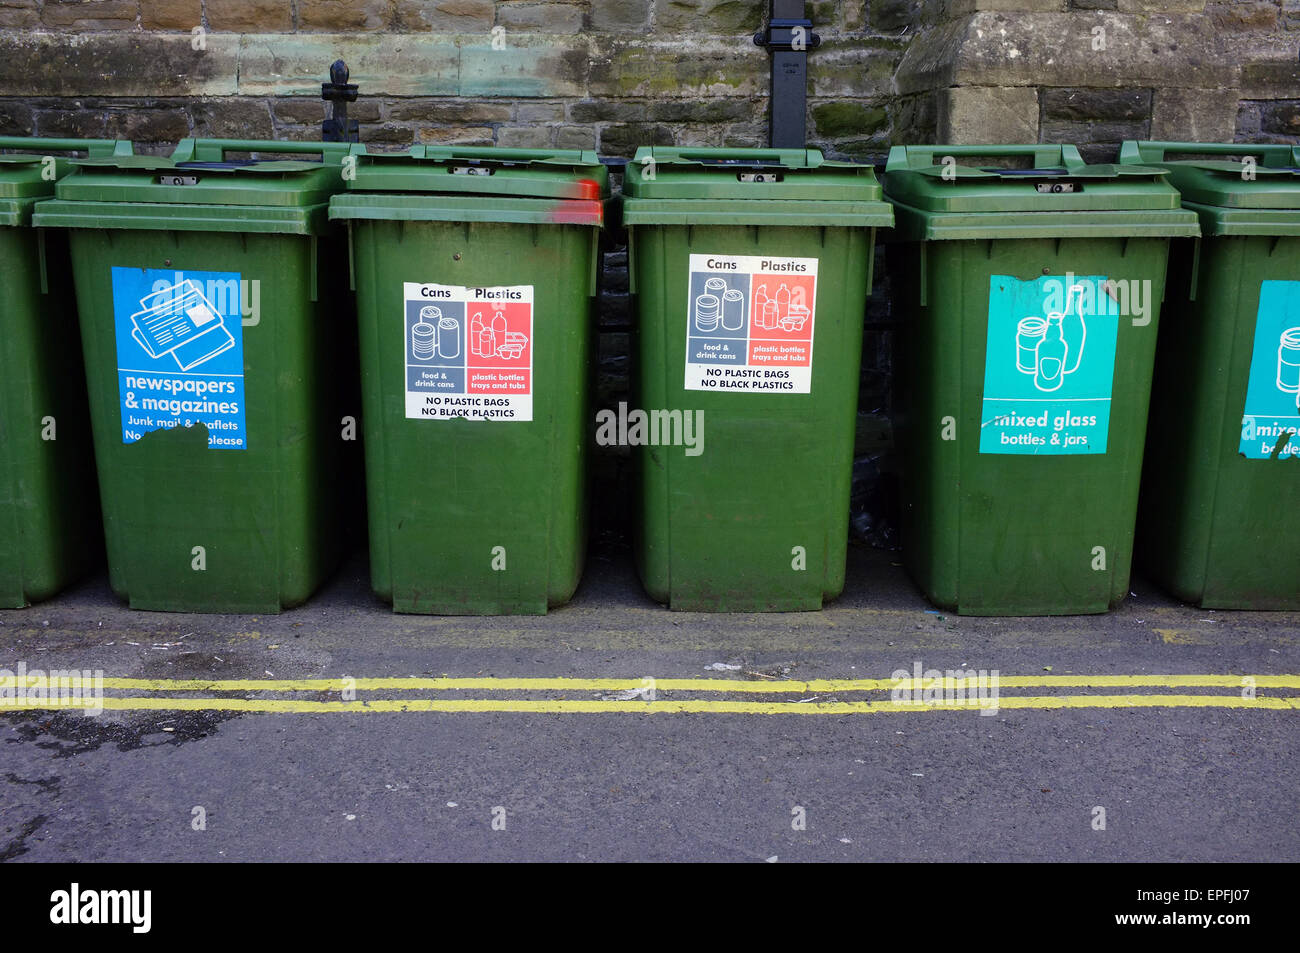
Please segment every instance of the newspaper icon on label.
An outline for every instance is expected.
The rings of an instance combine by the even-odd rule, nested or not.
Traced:
[[[182,371],[189,371],[235,346],[235,340],[225,326],[223,317],[193,280],[187,279],[150,294],[140,300],[141,310],[131,316],[133,338],[154,360],[170,354]]]

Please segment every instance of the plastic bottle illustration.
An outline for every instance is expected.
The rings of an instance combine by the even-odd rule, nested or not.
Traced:
[[[1059,389],[1063,384],[1069,349],[1062,332],[1062,316],[1058,313],[1051,313],[1048,318],[1048,325],[1044,336],[1037,349],[1035,385],[1039,391],[1051,392]]]
[[[777,315],[778,321],[788,316],[790,308],[790,292],[786,284],[782,283],[775,297],[777,309]]]
[[[507,342],[507,324],[503,314],[497,310],[492,318],[491,327],[491,348],[488,353],[492,355],[498,355]]]
[[[1063,373],[1070,374],[1078,370],[1082,359],[1086,337],[1086,324],[1082,312],[1083,297],[1085,290],[1084,285],[1074,284],[1068,290],[1062,320],[1062,334],[1069,351],[1069,363]]]
[[[764,309],[768,300],[765,283],[757,288],[754,294],[753,307],[754,307],[755,323],[762,328],[762,317]]]
[[[476,312],[473,316],[470,324],[469,345],[471,355],[478,356],[484,356],[482,350],[482,339],[484,330],[481,312]]]
[[[478,338],[479,345],[478,356],[483,357],[495,356],[496,344],[491,324],[483,319],[481,311],[475,315],[480,327]]]
[[[449,315],[443,315],[437,322],[438,335],[437,346],[438,353],[442,358],[453,359],[459,357],[459,320]]]

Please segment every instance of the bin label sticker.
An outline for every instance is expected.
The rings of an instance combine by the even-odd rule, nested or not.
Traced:
[[[406,282],[404,286],[404,334],[407,418],[433,420],[463,418],[474,420],[532,421],[533,286],[469,287]]]
[[[1262,282],[1253,349],[1243,415],[1239,452],[1249,459],[1300,458],[1300,371],[1300,281],[1268,280]]]
[[[774,393],[810,393],[811,387],[818,259],[691,254],[689,262],[685,379],[686,390]]]
[[[1072,274],[1023,281],[1010,276],[993,275],[990,284],[985,374],[981,415],[980,452],[994,454],[1105,454],[1107,446],[1120,308],[1108,289],[1113,287],[1105,276],[1076,276]]]
[[[123,444],[135,443],[147,432],[202,424],[207,428],[209,449],[247,450],[241,294],[244,287],[239,273],[111,268]]]

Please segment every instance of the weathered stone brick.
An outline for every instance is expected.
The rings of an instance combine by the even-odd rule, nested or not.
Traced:
[[[189,31],[202,24],[201,0],[140,0],[140,25],[145,30],[172,30]]]
[[[29,104],[19,101],[6,101],[0,100],[0,135],[32,135],[34,122],[33,110]]]
[[[1106,89],[1086,88],[1050,88],[1043,90],[1042,97],[1044,119],[1077,120],[1135,120],[1148,118],[1151,112],[1152,94],[1151,89]]]
[[[884,95],[892,92],[892,76],[905,48],[899,42],[891,39],[874,38],[865,40],[827,42],[809,56],[809,95],[823,97]]]
[[[57,29],[96,30],[131,29],[136,26],[138,14],[137,0],[45,0],[42,11],[42,20],[46,26]]]
[[[497,129],[495,140],[497,145],[504,148],[522,148],[537,149],[551,147],[553,138],[552,130],[545,126],[538,125],[534,126],[504,126]]]
[[[722,145],[727,148],[759,148],[768,145],[767,126],[758,124],[736,124],[727,128],[723,134]]]
[[[517,30],[559,35],[577,33],[583,28],[584,10],[579,4],[544,2],[512,2],[498,5],[496,12],[496,24],[508,30]]]
[[[88,108],[75,100],[69,100],[60,107],[35,110],[33,134],[44,137],[105,138],[105,118],[103,110]]]
[[[1280,22],[1284,29],[1289,30],[1300,29],[1300,0],[1281,0],[1280,18]]]
[[[916,0],[873,0],[868,6],[869,22],[872,29],[877,32],[894,33],[918,23],[922,4]]]
[[[766,4],[741,0],[658,0],[655,13],[655,27],[657,32],[671,32],[698,36],[737,35],[757,32],[762,26]]]
[[[1185,89],[1171,88],[1156,90],[1151,123],[1151,137],[1160,140],[1178,140],[1209,142],[1231,142],[1235,132],[1239,91],[1234,89]]]
[[[1118,143],[1131,139],[1149,139],[1149,121],[1138,121],[1049,121],[1042,124],[1039,131],[1039,140],[1043,142],[1083,145],[1089,143]]]
[[[1293,99],[1262,103],[1260,109],[1260,127],[1262,132],[1277,135],[1300,136],[1300,100]]]
[[[638,147],[650,145],[674,145],[674,138],[669,127],[660,124],[642,123],[629,123],[604,127],[600,133],[600,150],[602,154],[616,156],[632,156]]]
[[[310,97],[278,97],[270,101],[270,111],[276,123],[301,124],[320,123],[327,114],[327,104],[322,100]],[[364,123],[378,122],[381,118],[381,103],[374,99],[362,99],[357,102],[348,104],[348,117]],[[249,99],[248,103],[257,103],[261,100]]]
[[[887,125],[888,117],[886,110],[881,106],[868,103],[845,101],[817,103],[810,110],[816,132],[820,136],[831,139],[867,135],[877,132]]]
[[[569,117],[572,121],[580,123],[605,122],[632,122],[645,119],[648,113],[649,104],[641,100],[627,100],[610,99],[606,100],[582,101],[572,103],[569,107]]]
[[[510,121],[512,114],[510,106],[503,104],[468,102],[459,102],[454,100],[412,99],[394,101],[389,105],[388,116],[390,120],[402,122],[418,122],[440,124],[478,124]]]
[[[651,4],[651,0],[590,0],[590,19],[593,30],[614,33],[634,33],[643,31],[648,26]]]
[[[562,102],[550,103],[538,103],[524,102],[517,105],[514,112],[514,119],[519,122],[559,122],[565,118],[565,106]]]
[[[643,41],[609,40],[592,52],[588,90],[596,98],[649,97],[674,97],[753,96],[765,91],[767,86],[768,58],[758,47],[717,40],[679,42],[659,40]]]
[[[651,121],[681,123],[701,123],[712,124],[740,120],[752,119],[766,107],[750,99],[733,98],[720,100],[654,101],[648,104],[648,117]]]
[[[415,140],[415,132],[410,127],[400,126],[390,123],[381,124],[363,124],[358,128],[361,141],[368,143],[400,145],[411,145]]]
[[[524,98],[550,98],[582,95],[585,88],[588,63],[587,40],[581,37],[545,37],[534,34],[514,33],[506,36],[506,50],[493,50],[490,35],[459,38],[458,93],[465,96]]]
[[[1117,162],[1120,144],[1112,141],[1112,143],[1083,143],[1078,146],[1078,150],[1084,161],[1090,164],[1108,164]]]
[[[937,122],[939,142],[955,144],[1009,144],[1038,141],[1039,106],[1037,91],[1034,87],[958,87],[940,91]]]
[[[578,149],[595,150],[597,142],[597,133],[593,127],[585,126],[563,126],[556,129],[555,147],[565,149]]]
[[[1217,30],[1272,30],[1278,26],[1279,10],[1277,4],[1268,2],[1222,2],[1207,4],[1206,11]]]
[[[827,157],[842,160],[863,160],[879,158],[887,154],[889,142],[886,135],[833,141],[820,144]]]
[[[1242,100],[1286,98],[1300,87],[1300,65],[1294,57],[1283,61],[1256,63],[1247,64],[1243,66],[1240,79],[1240,91]]]
[[[268,103],[261,99],[233,97],[221,97],[200,100],[190,106],[194,135],[209,138],[267,139],[276,138],[277,132],[272,121]],[[315,120],[318,124],[324,113],[318,112]]]
[[[181,34],[148,34],[96,33],[84,35],[73,45],[64,35],[52,33],[4,34],[0,34],[0,89],[11,95],[42,96],[78,96],[90,91],[142,97],[208,95],[226,95],[236,93],[238,36],[208,36],[206,51],[194,51],[189,36]]]
[[[190,135],[190,127],[188,117],[183,109],[174,107],[156,108],[146,108],[140,105],[131,105],[123,108],[109,108],[105,114],[105,132],[108,137],[142,143],[174,143]]]
[[[939,141],[937,133],[937,94],[929,92],[899,98],[894,108],[894,118],[893,133],[894,141],[899,143]]]
[[[1235,120],[1235,133],[1232,140],[1248,142],[1258,141],[1261,135],[1260,128],[1259,103],[1255,101],[1241,101],[1238,105],[1238,110]]]
[[[720,126],[691,124],[693,125],[674,125],[670,127],[672,142],[679,147],[702,148],[720,148],[724,145],[723,140],[726,133],[726,127]]]
[[[0,29],[28,29],[40,26],[40,15],[36,0],[4,0],[0,5]]]
[[[448,33],[489,33],[494,25],[495,5],[491,0],[395,0],[394,7],[396,21],[402,29],[410,31],[430,30]]]
[[[1205,7],[1205,0],[1118,0],[1117,8],[1120,12],[1129,13],[1160,13],[1164,14],[1185,13],[1198,13],[1203,11]]]
[[[210,29],[220,31],[249,32],[286,32],[293,29],[292,6],[280,0],[205,0],[206,19]]]
[[[363,33],[343,37],[325,34],[303,34],[260,37],[242,49],[239,62],[239,93],[246,95],[273,96],[318,96],[329,64],[336,58],[343,58],[351,69],[351,82],[359,84],[363,95],[420,96],[454,96],[458,91],[457,83],[461,56],[455,38],[425,32],[419,35],[394,35]]]
[[[387,25],[390,12],[389,0],[298,0],[298,28],[304,30],[339,32],[358,30],[379,30]]]
[[[428,144],[449,144],[479,146],[490,146],[494,144],[493,131],[490,127],[479,127],[445,127],[423,128],[419,130],[418,137],[421,142]]]

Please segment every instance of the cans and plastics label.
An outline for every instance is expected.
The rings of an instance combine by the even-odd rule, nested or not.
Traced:
[[[689,262],[685,390],[773,393],[810,393],[811,387],[818,259],[691,254]]]
[[[1300,457],[1300,349],[1300,281],[1270,280],[1262,282],[1256,323],[1254,345],[1244,406],[1239,452],[1250,459],[1262,459]]]
[[[246,450],[244,361],[242,343],[242,282],[239,273],[111,268],[123,444],[134,443],[151,431],[205,425],[210,449]]]
[[[1106,276],[1047,276],[1027,281],[995,274],[990,283],[986,364],[981,419],[980,452],[995,454],[1104,454],[1107,448],[1119,315],[1115,299],[1107,293]]]
[[[480,288],[406,282],[404,288],[406,418],[431,420],[463,418],[473,420],[532,421],[533,285]]]

